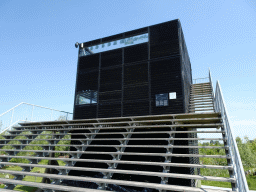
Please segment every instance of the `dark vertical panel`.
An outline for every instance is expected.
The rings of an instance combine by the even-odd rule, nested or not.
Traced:
[[[147,43],[142,43],[144,44],[140,44],[127,47],[124,48],[124,63],[130,63],[140,61],[147,60],[148,58],[148,47]]]
[[[150,27],[150,55],[151,59],[154,58],[162,57],[166,56],[175,55],[179,54],[179,50],[178,31],[178,24],[177,20],[169,22],[162,24],[160,24],[153,26]]]
[[[98,70],[99,68],[99,54],[94,54],[92,55],[84,56],[79,58],[78,66],[79,68],[79,72],[82,72],[90,70]]]
[[[152,114],[178,113],[183,113],[183,97],[182,93],[181,80],[180,61],[178,57],[176,58],[168,59],[151,62],[150,61],[151,75],[151,97],[153,102],[152,103]],[[161,106],[163,107],[156,106],[155,99],[155,95],[158,94],[169,93],[171,92],[176,92],[176,94],[177,98],[175,99],[169,100],[169,106]]]
[[[120,67],[114,67],[116,68],[106,69],[101,69],[100,72],[101,77],[100,82],[100,92],[110,91],[117,90],[121,90],[122,88],[122,68]]]
[[[138,101],[134,102],[130,101],[131,102],[124,102],[123,105],[123,116],[136,116],[145,115],[149,115],[149,101]]]
[[[119,65],[123,64],[122,63],[122,49],[116,49],[118,50],[113,50],[105,52],[102,52],[101,57],[101,68],[114,66]]]
[[[124,86],[125,86],[134,85],[132,86],[143,84],[147,84],[148,82],[148,66],[147,62],[143,63],[142,63],[134,65],[125,65],[124,68]]]

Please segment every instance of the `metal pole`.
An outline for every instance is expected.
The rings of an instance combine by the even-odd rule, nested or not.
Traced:
[[[12,125],[13,118],[14,110],[13,108],[12,113],[12,115],[10,125]]]
[[[53,110],[51,110],[51,122],[52,120]]]
[[[34,105],[33,105],[31,117],[31,121],[33,121],[33,117]]]

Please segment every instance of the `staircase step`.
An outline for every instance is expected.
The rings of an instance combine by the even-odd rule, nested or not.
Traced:
[[[172,185],[155,184],[139,182],[130,181],[126,181],[107,179],[96,178],[86,177],[82,177],[82,179],[80,178],[83,181],[99,183],[104,183],[107,181],[108,184],[122,185],[136,187],[150,188],[154,189],[171,190],[187,192],[230,192],[226,190],[221,190],[211,189],[207,188],[207,189],[191,187],[180,186]],[[105,190],[100,190],[74,187],[57,185],[48,184],[38,183],[23,181],[19,181],[8,179],[1,179],[0,177],[0,182],[5,183],[28,186],[34,187],[38,187],[44,189],[48,189],[68,191],[77,192],[84,192],[85,190],[89,192],[98,192],[102,191],[105,192]]]
[[[59,158],[41,157],[37,157],[19,156],[9,156],[10,158],[14,157],[13,158],[31,159],[44,160],[52,160],[71,161],[84,162],[103,163],[109,163],[128,164],[133,164],[159,166],[165,166],[180,167],[184,167],[191,168],[189,167],[199,168],[218,169],[229,170],[233,170],[233,167],[231,166],[208,165],[196,164],[175,163],[157,162],[152,162],[136,161],[132,161],[112,160],[107,160],[91,159],[87,159],[67,158]],[[55,168],[57,167],[52,165],[32,164],[16,163],[4,162],[0,162],[0,165],[8,165],[30,167],[34,167],[51,168]],[[68,166],[58,166],[58,168],[65,168]],[[71,169],[74,167],[69,167],[67,168]]]
[[[211,90],[212,92],[212,87],[210,86],[192,86],[191,85],[190,90]]]
[[[194,101],[213,101],[212,97],[193,97],[192,99],[192,96],[189,100],[191,101],[189,102]]]
[[[87,168],[88,171],[91,170],[99,172],[103,172],[104,171],[109,172],[122,173],[126,174],[143,175],[151,176],[164,177],[176,178],[191,179],[205,180],[212,181],[228,182],[235,183],[235,179],[233,178],[227,178],[219,177],[207,176],[193,175],[183,174],[171,173],[140,171],[129,171],[127,170],[109,169],[91,168]],[[53,174],[37,173],[31,172],[17,171],[5,170],[1,169],[0,172],[1,173],[16,175],[26,175],[39,177],[43,177],[57,179],[62,179],[84,181],[88,180],[86,181],[98,182],[98,179],[105,183],[113,182],[117,181],[120,182],[119,184],[123,182],[127,182],[128,181],[110,179],[92,178],[88,177],[84,177],[65,175],[57,175]],[[56,169],[60,166],[55,166]],[[117,184],[119,183],[114,183]]]
[[[214,106],[213,105],[210,105],[206,106],[190,106],[189,109],[214,109]]]
[[[15,190],[13,190],[1,188],[1,192],[18,192]],[[0,182],[1,184],[1,180]]]
[[[193,112],[198,111],[196,112],[201,111],[213,111],[215,109],[196,109],[194,110],[190,110],[190,112]]]
[[[210,85],[210,82],[206,82],[204,83],[197,83],[191,85],[193,86],[199,86]]]
[[[62,191],[79,192],[84,192],[86,189],[86,192],[101,192],[101,191],[105,192],[109,192],[110,191],[102,190],[93,189],[85,188],[75,187],[59,185],[48,184],[42,183],[32,182],[24,181],[9,179],[4,179],[0,178],[0,182],[3,183],[9,184],[22,185],[26,186],[35,187],[43,189],[50,189],[58,191]],[[1,191],[8,192],[16,192],[18,191],[14,190],[1,189]]]
[[[190,91],[192,93],[211,93],[212,95],[212,89],[210,88],[205,89],[207,88],[191,88]]]
[[[213,100],[211,99],[202,99],[200,100],[190,100],[190,104],[197,103],[213,103]]]
[[[228,149],[228,147],[216,146],[192,146],[184,145],[186,146],[180,145],[95,145],[89,144],[91,145],[55,145],[58,146],[62,146],[81,147],[104,147],[123,148],[167,148],[165,149],[170,148],[194,148],[201,149],[199,148],[216,149]],[[0,149],[0,151],[3,151],[7,152],[13,150],[11,149]],[[117,138],[113,138],[115,139],[110,138],[106,140],[120,140]],[[183,138],[185,139],[171,139],[174,140],[189,140],[191,139],[187,139]],[[131,140],[133,139],[125,138],[120,139],[123,140]],[[145,138],[145,140],[151,140],[151,138]],[[196,138],[192,140],[201,140],[197,138]],[[97,140],[101,141],[101,139],[94,139],[92,140]],[[46,145],[47,147],[53,145]],[[53,150],[48,151],[44,150],[44,151],[49,152]],[[38,150],[40,152],[42,152],[42,150]],[[27,151],[23,149],[22,151]],[[163,137],[162,140],[165,140]],[[35,152],[37,152],[37,151],[36,149]],[[16,146],[14,145],[13,145],[11,146]],[[31,145],[29,146],[34,146],[32,145]],[[38,145],[36,146],[40,146],[40,145]],[[68,151],[65,152],[68,153]],[[77,139],[79,139],[78,137]],[[103,140],[105,140],[104,138]],[[19,146],[21,146],[20,144]],[[20,151],[19,149],[18,151]],[[169,141],[169,138],[168,139]]]
[[[172,131],[172,133],[179,133],[177,134],[182,133],[226,133],[223,131]],[[72,135],[84,135],[84,133],[72,133]],[[134,132],[133,131],[133,135],[135,133],[135,134],[139,132]],[[40,134],[43,135],[49,135],[47,134]],[[57,135],[62,135],[60,134],[54,134]],[[144,133],[148,133],[146,132],[141,132]],[[162,132],[160,131],[156,133]],[[119,132],[117,133],[121,133],[123,132]],[[96,134],[100,134],[102,133],[98,133]],[[163,132],[165,132],[164,130]],[[168,130],[167,132],[169,132]],[[115,133],[114,131],[113,133]],[[203,139],[202,137],[201,139]],[[28,145],[30,145],[29,143]]]
[[[122,155],[126,155],[131,156],[129,155],[142,156],[157,156],[168,157],[172,156],[177,157],[196,157],[219,158],[223,158],[230,159],[230,157],[225,155],[205,155],[191,154],[187,154],[161,153],[145,153],[127,152],[108,152],[90,151],[63,151],[45,150],[24,150],[23,148],[22,152],[28,152],[47,153],[58,153],[81,154],[95,154],[114,155],[118,155],[118,154]],[[10,149],[1,149],[0,151],[13,152],[20,152],[20,150]]]
[[[190,94],[190,99],[197,98],[212,98],[212,94]]]
[[[178,127],[195,128],[203,128],[204,126],[211,127],[218,127],[222,125],[217,123],[215,124],[186,124],[162,125],[154,125],[136,126],[125,126],[107,127],[96,127],[76,128],[54,128],[50,127],[47,129],[48,128],[41,129],[39,130],[47,131],[67,131],[84,130],[101,130],[118,129],[134,128],[138,129],[159,128],[173,128]],[[25,131],[35,131],[35,129],[28,129]],[[203,114],[199,114],[203,116],[205,115]],[[206,112],[205,114],[207,114]],[[36,129],[38,130],[40,129]]]
[[[190,98],[195,97],[207,97],[205,96],[209,97],[212,97],[212,94],[204,93],[198,93],[194,94],[196,93],[191,93],[190,96]]]
[[[199,104],[201,103],[197,104],[190,104],[190,106],[206,106],[210,105],[213,106],[213,105],[212,101],[211,103],[203,103]]]
[[[151,120],[160,119],[171,119],[178,118],[180,119],[185,116],[185,117],[189,116],[189,118],[194,118],[195,116],[195,114],[191,114],[187,113],[186,114],[182,113],[183,114],[169,114],[157,115],[137,116],[124,117],[108,118],[88,119],[71,120],[63,121],[44,121],[40,122],[22,123],[18,123],[23,127],[15,126],[13,128],[22,129],[28,126],[29,127],[34,126],[32,127],[44,126],[48,126],[46,125],[52,126],[54,125],[65,126],[65,124],[68,126],[76,124],[83,124],[92,123],[90,124],[106,122],[123,121],[127,121],[128,119],[131,121],[134,119],[139,120],[139,119],[143,120],[147,119],[153,121]],[[219,113],[209,113],[204,115],[206,116],[204,117],[216,117],[220,115]]]

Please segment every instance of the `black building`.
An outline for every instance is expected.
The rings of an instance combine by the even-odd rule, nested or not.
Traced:
[[[188,112],[189,96],[189,91],[192,80],[191,67],[180,22],[178,19],[171,21],[103,38],[79,44],[79,52],[74,106],[74,119],[100,118],[109,117],[150,115],[174,113],[184,113]]]
[[[80,44],[76,44],[79,49],[77,75],[74,108],[74,119],[83,119],[134,116],[168,114],[189,113],[189,98],[190,86],[192,83],[191,66],[180,22],[179,20],[171,21],[147,27]],[[169,178],[167,183],[176,185],[195,186],[195,180]],[[171,162],[184,163],[197,163],[198,159],[187,157],[173,157]],[[118,165],[119,169],[126,169],[156,171],[155,168],[142,166]],[[169,172],[178,173],[185,173],[194,174],[195,169],[189,168],[182,168],[172,167]],[[167,145],[166,141],[161,141],[144,140],[143,145]],[[91,141],[95,145],[118,145],[118,141],[105,141]],[[186,154],[194,153],[197,151],[181,148],[173,149],[173,153]],[[81,159],[101,159],[110,158],[103,155],[82,155]],[[69,175],[81,175],[96,177],[102,177],[93,173],[71,171]],[[138,181],[143,178],[136,178],[133,176],[114,174],[113,178],[122,178]],[[155,158],[151,156],[145,156],[145,161],[149,161],[164,162],[164,157]],[[173,145],[195,145],[187,140],[176,140]],[[180,138],[197,137],[194,134],[176,134],[175,138]],[[104,147],[104,149],[100,148],[88,148],[87,151],[96,150],[115,151],[115,149]],[[79,167],[96,167],[94,163],[84,165],[84,164],[77,162]],[[129,145],[142,145],[137,141],[129,141]],[[127,157],[123,156],[120,160],[131,160],[135,157]],[[160,183],[160,178],[153,178],[152,182]],[[160,150],[151,148],[149,152],[156,153]],[[132,135],[131,138],[143,137],[143,135]],[[82,144],[78,141],[72,141],[71,144]],[[129,152],[136,149],[128,148],[124,151]],[[145,148],[139,148],[135,151],[145,151]],[[177,128],[177,131],[188,130],[188,129]],[[110,138],[121,136],[110,134]],[[77,139],[80,137],[72,135],[72,139]],[[106,168],[106,164],[96,165]],[[158,136],[164,138],[167,136],[164,134]],[[95,138],[103,138],[99,134]],[[73,131],[73,133],[80,133],[80,131]],[[155,131],[164,131],[164,130],[158,129]],[[76,149],[71,147],[71,151]]]

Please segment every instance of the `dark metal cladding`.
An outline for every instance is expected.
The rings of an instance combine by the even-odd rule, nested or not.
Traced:
[[[92,41],[83,43],[83,46],[88,46],[107,44],[121,39],[138,36],[144,34],[148,34],[148,42],[123,47],[79,57],[78,62],[74,112],[74,119],[84,119],[88,118],[144,115],[171,113],[184,113],[188,112],[189,100],[189,94],[191,82],[191,67],[182,31],[179,20],[171,21],[139,29]],[[79,94],[83,91],[87,91],[92,90],[97,93],[97,102],[78,104],[76,101]],[[160,94],[167,94],[167,98],[169,93],[176,93],[176,99],[165,99],[157,96]],[[110,111],[112,105],[118,108]]]
[[[79,53],[84,46],[87,51],[85,56],[79,56],[78,61],[77,76],[74,107],[74,119],[105,118],[109,117],[130,116],[187,113],[189,112],[189,95],[192,78],[191,66],[182,30],[179,19],[135,30],[96,40],[80,44]],[[140,38],[139,35],[147,34],[149,39],[145,42],[113,49],[92,54],[88,51],[90,47],[99,45],[103,47],[103,43],[109,46],[110,44],[125,38]],[[160,183],[162,178],[156,177],[137,176],[120,174],[114,174],[112,178],[124,179],[134,181],[148,181],[152,183]],[[161,167],[126,165],[119,164],[116,169],[142,170],[162,172]],[[177,179],[169,178],[168,183],[177,185],[194,186],[195,181],[187,179]],[[189,168],[183,168],[171,167],[169,172],[178,173],[187,173],[194,174],[195,169]],[[195,163],[197,159],[173,157],[172,162]],[[112,159],[110,155],[87,155],[80,158],[101,159]],[[145,140],[142,145],[167,145],[166,141],[156,141]],[[164,157],[159,157],[145,156],[145,161],[165,162]],[[141,189],[133,188],[129,188],[117,190],[118,186],[112,186],[117,191],[141,191]],[[185,149],[174,149],[173,153],[196,153]],[[187,141],[175,141],[174,145],[195,145]],[[196,137],[196,135],[182,134],[176,134],[175,137],[180,138]],[[84,172],[83,175],[88,176],[102,177],[93,172]],[[127,157],[138,161],[143,161],[135,157],[123,156],[120,160],[126,160]],[[106,141],[95,141],[91,144],[99,144],[106,145]],[[150,153],[158,153],[159,149],[150,148]],[[128,145],[141,145],[136,141],[130,141]],[[145,152],[146,148],[137,148],[135,152]],[[143,138],[143,134],[139,135],[132,135],[132,138]],[[80,172],[70,171],[70,175],[83,174]],[[157,136],[163,138],[169,137],[168,133]],[[103,150],[110,151],[116,151],[110,147]],[[85,167],[95,167],[95,164],[88,164]],[[102,163],[100,167],[108,168],[106,164]],[[127,148],[126,152],[132,151],[136,149]],[[119,145],[113,140],[108,142]],[[122,137],[122,135],[116,135],[116,137]],[[99,152],[103,149],[99,147]],[[146,191],[150,189],[143,189]]]

